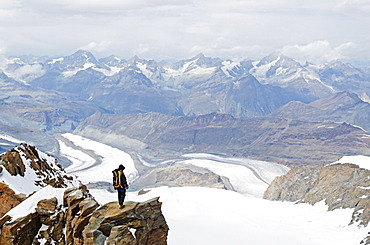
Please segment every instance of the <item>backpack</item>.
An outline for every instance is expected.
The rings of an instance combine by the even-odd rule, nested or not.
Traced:
[[[120,171],[117,169],[113,171],[112,170],[113,176],[113,185],[114,189],[118,189],[116,188],[120,187],[121,183],[120,183],[122,171]]]

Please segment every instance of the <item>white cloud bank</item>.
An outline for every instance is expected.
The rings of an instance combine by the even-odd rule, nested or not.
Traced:
[[[319,40],[303,45],[290,45],[283,47],[280,51],[284,54],[302,63],[306,62],[306,61],[318,64],[340,59],[348,59],[348,54],[349,56],[351,50],[355,49],[355,44],[351,42],[345,43],[340,45],[336,47],[332,47],[332,46],[328,41],[324,40]]]
[[[111,43],[110,41],[102,41],[98,43],[96,42],[91,42],[86,45],[83,46],[79,49],[91,51],[92,52],[96,51],[97,52],[101,52],[106,51],[109,47]]]
[[[159,60],[166,59],[181,59],[188,58],[201,52],[208,56],[226,58],[244,57],[258,59],[278,49],[308,57],[309,59],[320,60],[314,57],[326,56],[322,60],[329,60],[335,57],[347,57],[351,59],[369,60],[370,54],[369,36],[364,28],[370,25],[369,11],[370,5],[367,1],[353,0],[349,1],[335,0],[321,1],[317,0],[307,1],[285,0],[280,1],[268,0],[264,1],[254,0],[245,1],[233,0],[228,1],[214,0],[182,0],[178,1],[164,0],[121,1],[85,0],[78,1],[68,0],[57,0],[53,1],[39,0],[19,1],[1,0],[0,9],[0,35],[8,49],[7,54],[12,55],[27,54],[56,56],[70,54],[80,47],[96,52],[99,57],[114,54],[123,58],[129,58],[136,54],[143,58]],[[310,55],[304,49],[310,49],[319,53]]]

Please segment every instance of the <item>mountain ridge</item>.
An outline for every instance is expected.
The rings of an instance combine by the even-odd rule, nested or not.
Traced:
[[[136,56],[126,61],[112,56],[97,60],[91,52],[79,50],[74,54],[60,58],[38,63],[44,72],[42,75],[32,80],[27,80],[32,86],[41,87],[58,91],[74,99],[88,100],[92,103],[95,94],[103,88],[104,84],[114,80],[118,81],[127,79],[150,85],[159,96],[149,103],[153,105],[148,108],[145,104],[145,99],[138,95],[138,112],[147,112],[154,111],[171,114],[176,113],[192,116],[214,112],[225,112],[225,94],[230,93],[226,85],[231,82],[235,83],[242,78],[252,75],[263,85],[273,85],[282,89],[287,93],[296,94],[289,101],[296,100],[306,103],[311,102],[347,88],[362,98],[367,98],[370,93],[370,87],[364,83],[364,78],[369,76],[366,71],[346,65],[341,66],[339,75],[357,73],[362,75],[352,75],[352,87],[344,87],[330,80],[327,71],[334,71],[335,67],[329,65],[317,67],[310,65],[310,69],[288,57],[278,52],[273,53],[257,62],[245,60],[235,62],[218,58],[207,57],[203,54],[199,54],[192,58],[172,63],[168,63],[163,65],[153,60],[144,60]],[[95,103],[112,108],[116,101],[110,102],[109,98],[102,97]],[[242,113],[232,115],[238,117],[252,117],[261,116],[261,112],[256,111],[246,115]],[[122,94],[123,98],[136,93],[137,88],[130,89],[126,88],[126,92]],[[203,103],[207,101],[207,94],[213,94],[212,103]],[[176,112],[172,109],[166,112],[159,109],[161,107],[167,108],[174,107]],[[134,113],[127,109],[114,113]],[[280,103],[276,104],[270,102],[273,108],[281,107]],[[265,110],[262,115],[270,114],[271,110]],[[18,70],[28,64],[20,63]],[[154,92],[150,90],[144,93],[148,96]],[[159,97],[163,97],[160,102],[156,104]],[[199,95],[204,98],[199,101]],[[367,86],[360,85],[360,81]],[[129,100],[124,103],[131,104]],[[238,111],[233,106],[233,111]],[[351,73],[351,69],[356,71]],[[203,109],[209,107],[207,111]],[[16,70],[12,72],[17,74]],[[356,79],[360,79],[357,83]]]

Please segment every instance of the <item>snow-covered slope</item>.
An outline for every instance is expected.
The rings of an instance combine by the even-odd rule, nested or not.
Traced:
[[[168,245],[185,245],[189,244],[196,245],[210,244],[221,245],[227,244],[240,245],[244,244],[263,245],[277,244],[292,245],[341,245],[358,244],[366,235],[367,229],[359,229],[356,225],[348,226],[351,215],[351,210],[345,209],[327,212],[327,207],[323,203],[313,206],[306,204],[297,204],[286,202],[275,202],[253,197],[247,197],[233,191],[196,187],[161,187],[150,190],[146,195],[139,195],[135,192],[129,192],[126,201],[142,201],[152,197],[160,196],[160,201],[163,202],[162,211],[170,228],[168,240]],[[116,200],[116,194],[100,190],[91,190],[92,195],[96,197],[99,202],[103,203]]]
[[[127,193],[126,201],[143,201],[153,197],[161,196],[159,201],[163,202],[162,210],[170,229],[168,240],[168,244],[173,245],[191,244],[195,245],[208,244],[244,244],[265,245],[270,244],[299,245],[339,245],[358,244],[367,235],[367,229],[357,227],[356,224],[348,226],[353,210],[349,209],[341,209],[328,212],[326,204],[320,203],[313,206],[306,204],[297,204],[286,202],[276,202],[262,199],[257,197],[274,177],[286,172],[287,168],[275,164],[245,159],[227,158],[206,154],[191,154],[178,161],[184,164],[191,164],[206,168],[219,174],[224,174],[239,192],[228,190],[197,187],[170,187],[146,188],[147,194],[141,195],[136,191],[131,191]],[[89,149],[98,153],[97,147],[102,149],[107,146],[96,144],[93,141],[72,135],[63,135],[78,144],[79,149]],[[117,200],[117,194],[103,189],[89,189],[93,196],[101,203],[105,203]],[[110,165],[102,165],[92,168],[90,174],[90,181],[101,181],[104,171],[108,173],[117,163]],[[78,161],[71,159],[75,163],[70,168],[81,166],[81,162],[88,161],[85,154]],[[103,149],[101,157],[103,162],[106,155]],[[71,148],[66,150],[71,154]]]
[[[362,168],[370,170],[370,157],[368,156],[361,155],[358,155],[354,156],[345,156],[340,159],[332,164],[341,163],[350,163],[358,165],[361,169]]]
[[[0,167],[3,169],[0,172],[0,182],[7,184],[15,193],[22,193],[28,195],[43,188],[49,184],[59,187],[70,187],[79,185],[79,181],[72,176],[67,177],[70,179],[65,178],[66,174],[59,164],[57,164],[56,159],[49,155],[31,146],[22,143],[20,146],[15,147],[9,151],[1,155]],[[7,163],[11,161],[11,165]]]

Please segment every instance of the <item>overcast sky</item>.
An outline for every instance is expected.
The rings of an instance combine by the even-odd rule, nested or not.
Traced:
[[[142,58],[159,60],[177,60],[190,58],[201,52],[210,57],[231,58],[245,58],[258,59],[276,50],[280,50],[287,55],[301,61],[306,60],[317,62],[322,62],[339,58],[343,59],[366,61],[370,60],[370,0],[364,0],[192,0],[25,0],[0,0],[0,53],[7,56],[25,54],[55,56],[68,55],[80,49],[91,50],[96,57],[103,57],[113,54],[126,59],[136,55]]]

